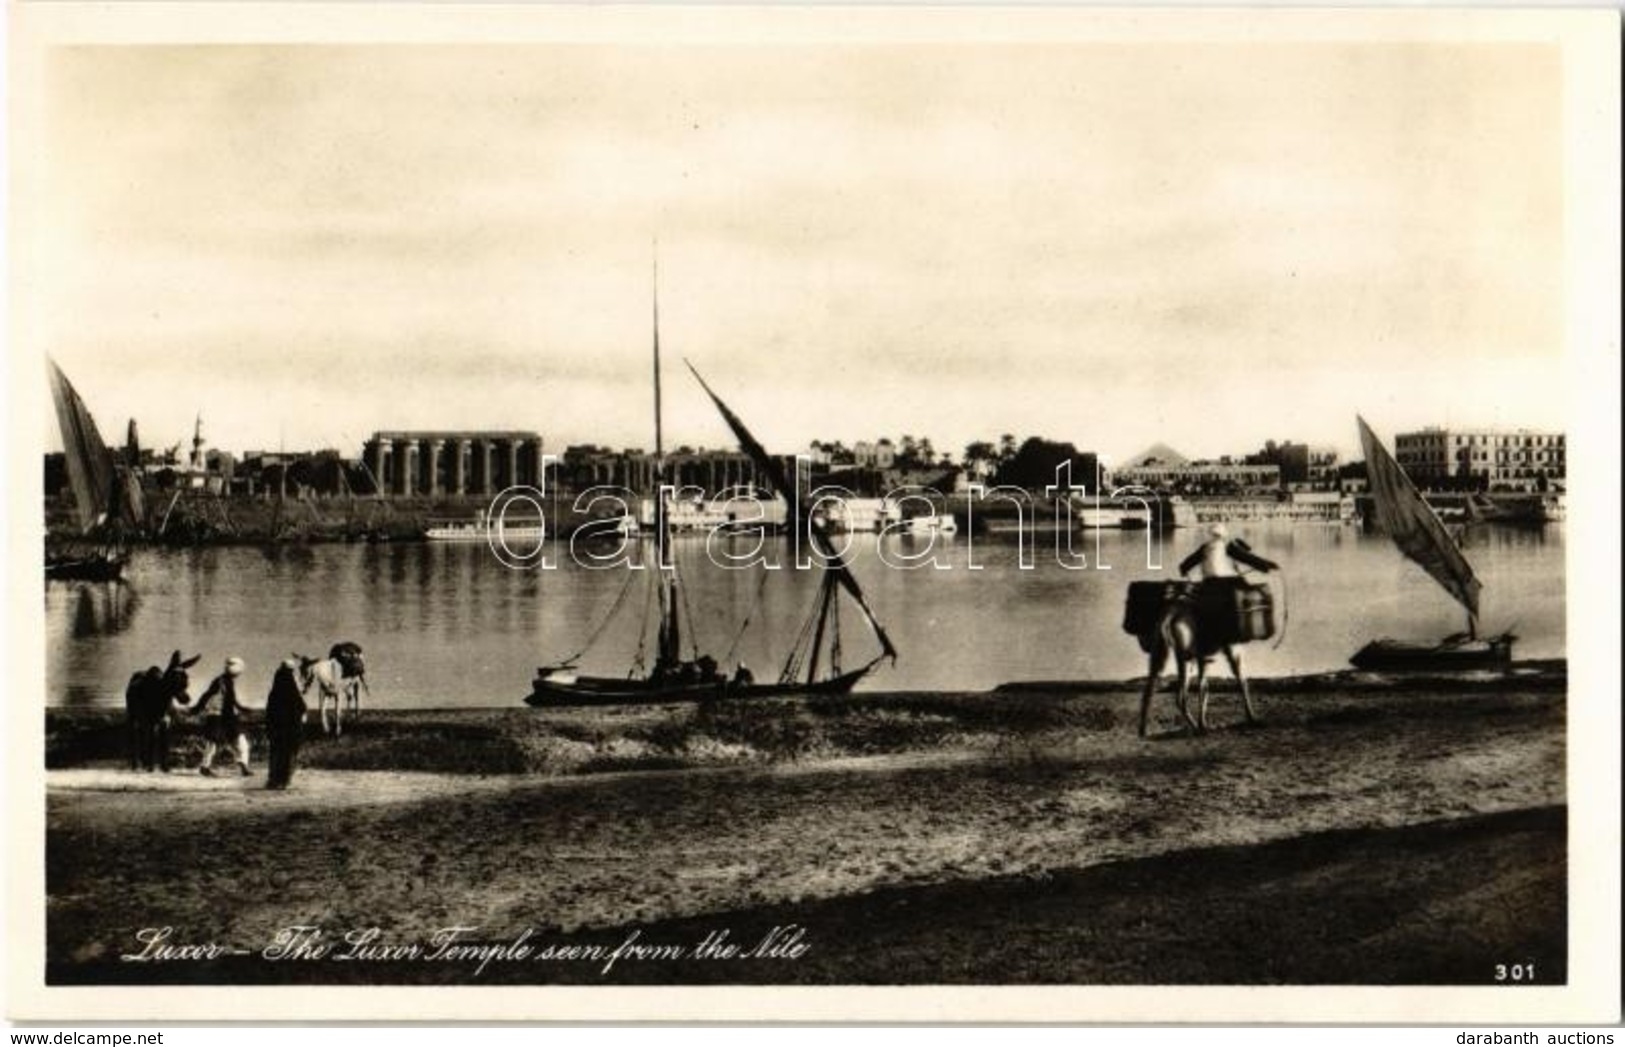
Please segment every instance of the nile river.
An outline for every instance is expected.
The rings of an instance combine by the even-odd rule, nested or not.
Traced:
[[[644,628],[648,571],[588,570],[556,549],[554,570],[517,571],[502,565],[484,544],[411,543],[149,550],[138,553],[124,586],[49,584],[46,589],[47,696],[53,705],[119,705],[130,673],[165,659],[173,648],[204,656],[193,677],[199,685],[231,654],[247,659],[250,703],[262,702],[275,663],[292,652],[324,655],[335,641],[352,639],[366,648],[373,707],[515,706],[527,693],[536,667],[575,654],[597,630],[600,638],[579,662],[582,672],[622,675],[654,633]],[[1178,560],[1202,539],[1198,531],[1179,531],[1162,541],[1135,531],[1073,537],[1086,568],[1068,571],[1057,563],[1052,535],[1039,535],[1024,570],[1013,538],[939,536],[929,549],[924,539],[859,537],[853,543],[854,570],[900,652],[897,663],[877,670],[860,686],[872,690],[981,690],[1009,681],[1044,679],[1126,679],[1146,671],[1136,640],[1120,631],[1125,587],[1135,579],[1176,577]],[[1464,628],[1464,615],[1439,587],[1386,541],[1349,527],[1276,523],[1236,528],[1256,551],[1284,565],[1277,582],[1279,639],[1246,646],[1247,668],[1255,676],[1338,670],[1365,641],[1378,636],[1431,641]],[[774,678],[817,593],[817,571],[722,570],[707,561],[702,538],[677,542],[677,556],[698,647],[729,666],[743,657],[759,679]],[[1464,533],[1463,544],[1483,584],[1483,628],[1516,631],[1518,658],[1560,657],[1565,653],[1564,548],[1561,524],[1532,530],[1479,526]],[[851,608],[841,617],[841,640],[848,667],[864,662],[877,648]],[[881,561],[880,540],[892,560],[929,551],[938,565],[904,570]],[[787,560],[783,540],[767,545],[767,554]]]

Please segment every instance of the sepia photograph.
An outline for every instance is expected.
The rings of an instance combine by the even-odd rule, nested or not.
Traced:
[[[1618,1013],[1619,29],[1613,11],[1098,11],[1026,8],[503,8],[21,4],[11,10],[10,729],[11,1018],[296,1018],[1617,1021]]]

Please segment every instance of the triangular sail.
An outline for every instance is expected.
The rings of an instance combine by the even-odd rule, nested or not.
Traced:
[[[68,478],[74,495],[81,534],[88,535],[107,520],[113,497],[114,465],[111,453],[103,441],[87,407],[54,361],[48,361],[53,399],[63,439]]]
[[[767,453],[738,417],[712,390],[691,364],[686,365],[713,402],[735,435],[743,452],[751,459],[774,493],[784,498],[795,518],[790,521],[803,534],[809,534],[825,560],[826,569],[857,604],[882,648],[882,657],[896,658],[897,653],[890,639],[870,608],[855,577],[844,559],[820,529],[808,526],[807,515],[779,462]]]
[[[128,424],[123,466],[121,481],[118,487],[119,495],[117,509],[118,516],[127,526],[139,530],[144,524],[146,518],[144,496],[140,482],[141,452],[136,421],[132,418]]]
[[[1375,506],[1375,522],[1380,530],[1390,536],[1404,554],[1419,565],[1464,607],[1475,623],[1478,613],[1478,600],[1481,587],[1461,550],[1398,463],[1377,438],[1365,421],[1357,416],[1366,461],[1370,491]]]

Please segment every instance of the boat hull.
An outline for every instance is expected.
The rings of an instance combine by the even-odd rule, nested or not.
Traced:
[[[97,555],[48,559],[45,565],[45,578],[49,581],[118,581],[122,579],[125,561],[122,556]]]
[[[810,695],[837,695],[849,693],[868,670],[862,669],[811,683],[802,682],[782,683],[680,682],[582,676],[539,675],[533,682],[533,691],[523,701],[534,708],[664,704]]]
[[[1458,642],[1446,641],[1432,645],[1386,640],[1371,641],[1351,658],[1349,662],[1357,668],[1368,671],[1397,672],[1443,672],[1505,668],[1511,665],[1511,654],[1514,638],[1506,636],[1489,639]]]

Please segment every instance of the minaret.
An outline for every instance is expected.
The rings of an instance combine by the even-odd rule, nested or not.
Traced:
[[[204,442],[201,432],[201,414],[199,413],[196,418],[192,443],[192,451],[190,463],[191,471],[200,474],[206,472],[206,463],[204,453]]]

